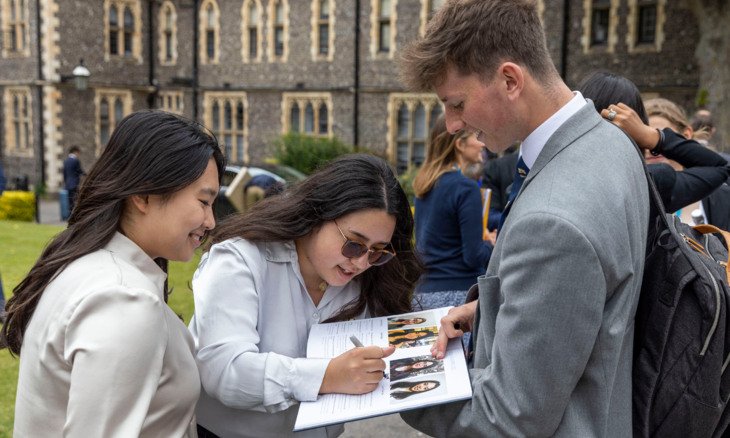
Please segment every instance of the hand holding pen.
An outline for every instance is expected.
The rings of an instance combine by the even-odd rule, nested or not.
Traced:
[[[391,346],[384,348],[373,346],[364,347],[355,337],[350,337],[351,341],[357,346],[330,360],[319,392],[322,394],[329,393],[363,394],[375,390],[384,376],[385,363],[384,358],[392,354],[396,349]]]

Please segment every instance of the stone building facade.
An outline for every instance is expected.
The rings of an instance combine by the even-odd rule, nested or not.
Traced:
[[[27,175],[33,184],[43,181],[51,193],[62,187],[61,164],[70,145],[79,145],[84,166],[91,167],[119,120],[132,111],[157,107],[201,121],[217,135],[231,163],[260,162],[272,154],[273,140],[284,132],[295,131],[338,138],[387,157],[401,171],[420,163],[425,155],[425,142],[429,125],[442,111],[434,94],[407,93],[397,79],[397,54],[405,44],[423,32],[429,16],[443,1],[431,0],[0,0],[0,93],[4,102],[0,114],[0,154],[8,177]],[[648,96],[664,95],[691,108],[697,91],[698,71],[693,55],[698,36],[693,16],[675,0],[544,0],[538,2],[554,62],[571,87],[592,70],[605,69],[623,74],[634,80]],[[91,73],[88,89],[77,89],[71,73],[81,60]]]

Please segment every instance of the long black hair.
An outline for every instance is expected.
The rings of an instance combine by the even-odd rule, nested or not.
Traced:
[[[648,124],[648,118],[640,92],[636,85],[632,81],[625,77],[612,73],[604,71],[598,71],[591,74],[584,79],[578,89],[584,97],[592,100],[597,111],[600,113],[600,111],[618,103],[624,103],[636,112],[644,124]]]
[[[202,176],[211,158],[215,161],[220,179],[223,174],[225,160],[214,137],[197,123],[163,111],[140,111],[125,117],[118,125],[101,155],[81,185],[76,203],[68,222],[68,227],[54,238],[44,250],[28,274],[14,290],[14,296],[8,300],[6,320],[0,333],[0,345],[8,347],[12,353],[19,354],[26,328],[48,283],[71,262],[106,245],[119,228],[126,199],[133,195],[161,195],[167,199]],[[157,263],[166,271],[167,260],[157,259]]]
[[[392,383],[390,386],[392,392],[391,392],[390,396],[396,399],[401,400],[411,396],[424,393],[436,389],[441,385],[440,381],[434,380],[424,380],[422,381],[404,381]],[[425,391],[413,391],[413,387],[423,383],[432,383],[436,386]],[[406,389],[406,391],[392,391],[396,389]]]
[[[411,308],[412,290],[422,271],[422,266],[415,253],[413,245],[413,218],[407,198],[388,163],[377,157],[365,154],[350,154],[334,160],[304,180],[278,195],[264,199],[248,212],[229,217],[211,233],[211,244],[235,237],[242,237],[252,242],[271,241],[291,241],[308,235],[327,222],[356,211],[367,209],[381,209],[397,219],[391,243],[397,255],[390,261],[380,266],[372,266],[355,280],[360,282],[361,294],[327,321],[340,321],[355,318],[367,308],[374,317],[409,312]]]

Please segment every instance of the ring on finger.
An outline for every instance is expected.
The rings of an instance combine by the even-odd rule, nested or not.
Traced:
[[[613,121],[615,118],[617,114],[616,111],[615,111],[611,109],[611,111],[610,109],[607,115],[607,119],[610,121]]]

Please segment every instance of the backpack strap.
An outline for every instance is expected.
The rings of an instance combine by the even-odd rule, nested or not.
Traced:
[[[649,189],[650,199],[659,213],[660,220],[664,223],[665,228],[670,228],[667,217],[667,213],[662,200],[655,183],[649,172],[644,160],[644,156],[638,145],[629,134],[622,130],[626,136],[634,146],[640,158]]]
[[[727,248],[730,249],[730,232],[721,229],[713,225],[709,224],[703,224],[692,227],[693,229],[703,234],[708,234],[713,233],[720,234],[724,238],[725,242]],[[728,260],[720,263],[721,265],[724,264],[728,283],[730,286],[730,251],[728,254]]]

